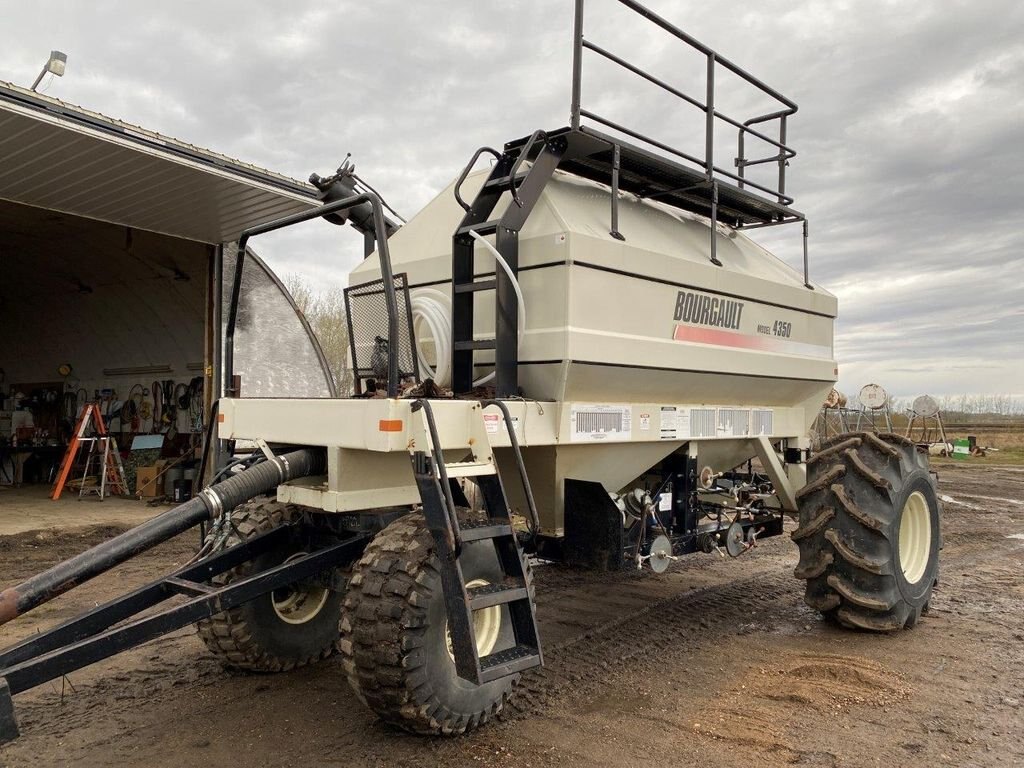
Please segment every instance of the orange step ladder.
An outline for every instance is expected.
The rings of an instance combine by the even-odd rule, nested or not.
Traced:
[[[58,501],[84,443],[91,443],[90,456],[98,445],[102,445],[104,459],[100,486],[105,490],[108,483],[116,487],[120,486],[122,493],[127,493],[127,485],[116,444],[110,436],[104,423],[98,403],[87,403],[83,407],[76,424],[50,498]],[[86,433],[91,426],[94,435],[90,437]],[[86,470],[88,472],[88,458]]]

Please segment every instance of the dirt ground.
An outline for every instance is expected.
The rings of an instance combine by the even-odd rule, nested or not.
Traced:
[[[587,766],[1003,766],[1024,764],[1024,468],[953,464],[940,467],[940,488],[945,500],[941,581],[929,615],[914,630],[881,637],[830,628],[801,602],[801,585],[792,576],[797,550],[787,537],[772,538],[736,562],[705,554],[682,559],[664,576],[646,572],[596,576],[549,566],[537,568],[538,604],[547,667],[525,677],[517,713],[468,737],[430,740],[407,735],[379,724],[349,690],[336,658],[299,672],[271,677],[232,673],[221,668],[191,631],[184,630],[15,697],[23,736],[0,749],[0,766],[293,766],[412,765]],[[186,561],[195,543],[191,538],[162,546],[0,630],[1,647]],[[0,584],[8,585],[115,532],[103,526],[0,535]]]
[[[0,485],[0,537],[31,531],[46,530],[65,530],[70,526],[78,527],[109,524],[138,525],[163,510],[167,506],[154,507],[136,499],[111,496],[101,500],[93,496],[79,500],[78,493],[67,489],[57,501],[50,500],[49,486],[27,485],[20,488]]]

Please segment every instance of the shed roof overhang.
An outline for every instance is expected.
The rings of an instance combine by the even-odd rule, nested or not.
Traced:
[[[235,240],[243,229],[319,205],[314,187],[289,178],[9,84],[0,83],[0,199],[206,243],[221,243]]]

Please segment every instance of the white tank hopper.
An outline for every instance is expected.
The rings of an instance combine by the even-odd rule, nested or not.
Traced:
[[[611,491],[620,490],[690,438],[700,438],[700,462],[728,471],[756,454],[749,436],[804,438],[837,377],[832,344],[837,300],[820,286],[805,287],[801,275],[742,233],[721,223],[717,228],[719,268],[710,262],[709,219],[622,193],[619,210],[621,241],[608,234],[609,187],[558,171],[543,192],[520,236],[519,281],[525,305],[526,323],[520,346],[519,381],[523,396],[564,408],[555,446],[524,445],[527,466],[546,530],[561,530],[562,481],[566,478],[600,481]],[[419,345],[433,369],[437,360],[429,319],[436,313],[451,315],[452,234],[463,215],[449,186],[388,240],[393,269],[408,276]],[[478,296],[474,336],[481,339],[494,337],[493,293]],[[649,410],[629,414],[629,427],[618,434],[586,432],[585,414],[593,413],[591,424],[614,422],[621,430],[621,417],[632,404],[651,404]],[[369,257],[349,275],[352,285],[380,279],[378,259]],[[493,256],[478,243],[476,259],[478,277],[495,271]],[[471,175],[463,187],[466,197],[474,195],[488,173]],[[441,338],[442,358],[450,352],[450,340]],[[482,364],[477,371],[481,379],[492,369]]]

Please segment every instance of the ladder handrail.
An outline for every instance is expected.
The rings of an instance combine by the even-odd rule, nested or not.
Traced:
[[[496,160],[501,160],[501,154],[496,150],[487,146],[481,146],[474,154],[461,173],[456,182],[454,189],[454,196],[461,207],[467,212],[471,211],[471,206],[465,202],[460,193],[462,184],[465,182],[480,156],[485,152],[492,154]]]
[[[518,439],[515,434],[514,425],[508,407],[501,399],[485,399],[479,401],[483,409],[493,406],[497,407],[502,413],[511,446],[526,499],[530,520],[532,537],[539,535],[540,527],[539,517],[521,451]]]
[[[431,405],[427,399],[419,399],[412,403],[411,410],[415,412],[422,409],[425,416],[430,444],[430,452],[432,461],[437,470],[437,476],[444,495],[447,520],[451,534],[451,559],[457,559],[461,553],[462,545],[461,531],[455,510],[456,508],[442,452],[440,447],[440,440]]]

